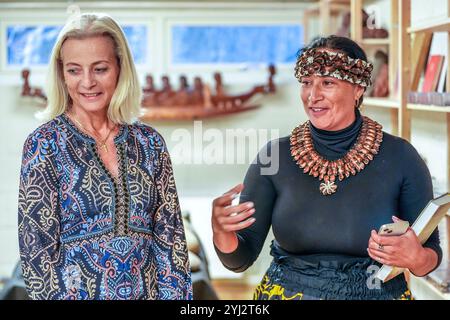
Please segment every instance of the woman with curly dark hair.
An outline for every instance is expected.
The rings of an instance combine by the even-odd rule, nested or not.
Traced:
[[[423,246],[412,229],[400,236],[379,236],[376,231],[383,224],[402,219],[412,223],[433,195],[430,173],[414,147],[406,141],[382,131],[382,126],[359,112],[365,89],[370,86],[372,66],[363,50],[353,41],[345,37],[331,36],[315,40],[300,52],[294,73],[300,84],[300,96],[309,121],[294,128],[291,135],[274,141],[261,150],[256,160],[249,168],[244,182],[214,200],[212,217],[213,239],[216,250],[223,264],[232,271],[241,272],[247,269],[258,257],[271,226],[275,237],[271,247],[272,262],[254,294],[254,299],[411,299],[404,276],[399,276],[387,282],[372,286],[373,267],[384,264],[407,268],[416,276],[425,276],[440,264],[442,253],[437,229]],[[272,175],[262,174],[267,154],[276,153],[279,160],[279,171]],[[240,205],[231,205],[232,199],[241,192]]]

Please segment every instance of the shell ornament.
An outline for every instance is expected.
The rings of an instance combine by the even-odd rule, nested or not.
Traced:
[[[322,182],[320,185],[320,190],[323,195],[330,195],[336,192],[337,188],[337,186],[334,182],[330,181],[326,181],[328,182]]]

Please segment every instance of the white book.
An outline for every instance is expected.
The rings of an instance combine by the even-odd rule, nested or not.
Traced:
[[[447,55],[444,59],[444,62],[437,88],[437,92],[441,93],[445,93],[446,91],[445,85],[446,81],[447,70],[448,66],[448,58]]]
[[[450,208],[450,194],[447,193],[430,201],[418,217],[411,227],[418,237],[421,243],[424,244],[436,228],[441,220]],[[393,266],[383,265],[376,274],[376,277],[384,282],[386,282],[405,271],[405,268],[398,268]]]

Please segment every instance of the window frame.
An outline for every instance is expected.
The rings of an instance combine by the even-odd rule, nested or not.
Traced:
[[[308,8],[306,3],[272,3],[268,2],[240,3],[190,2],[110,2],[84,2],[78,3],[82,12],[106,12],[115,18],[121,25],[138,24],[144,24],[148,26],[147,39],[149,47],[147,54],[148,63],[136,65],[139,78],[144,81],[146,74],[150,73],[155,77],[157,85],[162,75],[169,74],[174,78],[181,74],[200,76],[206,79],[218,70],[226,73],[226,81],[232,81],[236,83],[254,83],[256,79],[266,79],[267,73],[267,68],[251,66],[244,70],[241,64],[215,64],[171,65],[171,25],[188,24],[215,25],[270,25],[303,24],[303,9]],[[22,67],[7,66],[6,26],[11,24],[34,25],[42,25],[42,20],[35,17],[48,17],[45,21],[45,25],[63,25],[69,16],[67,12],[68,4],[64,3],[47,3],[0,3],[0,70],[0,81],[9,81],[13,75],[14,81],[18,81]],[[277,82],[294,80],[293,73],[293,64],[277,64]],[[46,72],[47,66],[32,66],[33,78],[43,79]]]
[[[8,64],[7,30],[11,26],[25,26],[29,27],[40,26],[63,26],[65,21],[58,20],[50,21],[46,21],[45,24],[37,20],[35,21],[30,21],[24,22],[14,21],[9,23],[4,21],[0,21],[0,46],[2,49],[0,55],[0,71],[10,72],[23,70],[24,66],[18,65],[12,65]],[[151,54],[155,45],[152,41],[151,37],[152,23],[148,21],[141,21],[143,22],[136,21],[117,19],[120,23],[121,26],[140,25],[138,26],[144,25],[147,29],[146,40],[148,44],[147,51],[145,57],[146,63],[136,63],[136,68],[139,69],[143,68],[148,69],[152,69],[153,64]],[[47,65],[34,64],[26,67],[32,68],[34,71],[41,72],[47,70]]]
[[[172,41],[172,27],[175,26],[185,25],[194,26],[276,26],[296,24],[302,28],[302,41],[304,38],[304,28],[302,24],[297,21],[276,20],[268,21],[266,19],[258,18],[250,20],[234,21],[230,21],[229,18],[220,17],[215,19],[201,21],[193,19],[175,19],[166,21],[166,28],[168,35],[168,41],[165,43],[167,55],[167,59],[165,63],[167,70],[180,71],[193,69],[202,70],[210,70],[217,69],[231,71],[239,71],[244,67],[245,63],[219,63],[215,64],[207,63],[173,63],[171,62],[173,42]],[[289,63],[278,63],[276,64],[278,68],[292,67],[293,62]],[[250,63],[251,66],[259,65],[259,69],[263,67],[263,63]]]

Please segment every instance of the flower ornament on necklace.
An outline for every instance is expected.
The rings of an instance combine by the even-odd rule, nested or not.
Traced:
[[[336,192],[337,188],[337,186],[334,182],[330,181],[326,181],[328,182],[322,182],[320,185],[319,189],[323,195],[330,195]]]

